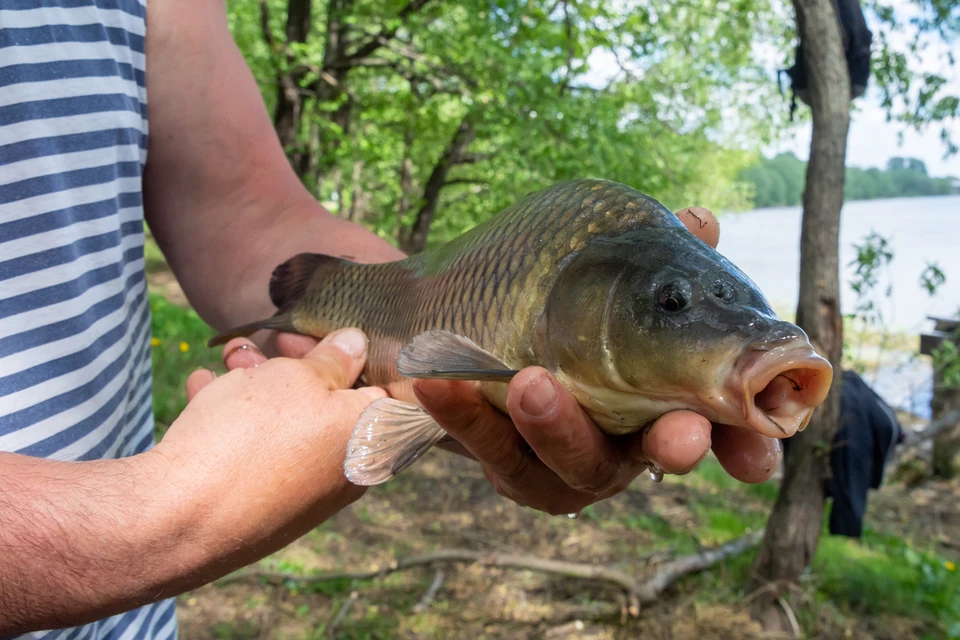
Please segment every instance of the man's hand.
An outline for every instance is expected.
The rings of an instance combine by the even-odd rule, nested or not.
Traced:
[[[364,407],[387,393],[378,387],[351,389],[366,363],[367,339],[359,330],[347,329],[333,333],[301,358],[277,358],[259,361],[249,359],[257,352],[248,339],[236,339],[225,345],[224,360],[231,371],[219,378],[206,369],[194,372],[187,380],[188,406],[153,451],[170,462],[171,481],[195,501],[204,496],[204,529],[198,535],[206,549],[219,545],[218,553],[238,567],[274,551],[302,535],[361,496],[365,490],[348,482],[341,469],[352,428]]]
[[[508,417],[484,400],[472,384],[460,381],[418,380],[414,390],[426,410],[482,464],[485,474],[500,494],[519,503],[554,514],[576,513],[586,506],[622,491],[647,467],[671,474],[685,474],[697,466],[712,448],[722,466],[733,478],[750,483],[761,482],[772,476],[781,455],[779,442],[748,430],[724,425],[712,425],[706,418],[690,411],[675,411],[664,415],[644,432],[616,438],[604,434],[581,408],[573,396],[545,369],[531,366],[514,377],[507,390]],[[691,207],[676,213],[691,232],[716,249],[719,239],[719,223],[709,210]]]
[[[357,330],[345,330],[333,334],[300,358],[276,358],[255,368],[237,368],[247,354],[243,351],[227,351],[228,366],[236,369],[217,379],[210,371],[195,372],[188,380],[188,405],[155,448],[128,458],[77,462],[39,459],[0,451],[0,636],[87,623],[194,589],[278,550],[360,497],[365,490],[346,481],[341,468],[352,427],[366,404],[387,394],[378,388],[351,389],[366,361],[366,338]]]

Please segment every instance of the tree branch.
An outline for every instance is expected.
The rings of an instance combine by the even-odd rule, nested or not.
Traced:
[[[312,576],[245,569],[217,580],[215,584],[222,585],[245,580],[264,580],[272,584],[281,584],[288,581],[307,586],[338,580],[362,580],[381,579],[395,572],[438,563],[475,563],[483,566],[530,570],[577,579],[612,583],[627,593],[632,601],[630,613],[637,616],[640,606],[655,602],[665,590],[682,577],[708,568],[730,557],[744,552],[758,544],[763,534],[762,530],[736,539],[723,545],[678,558],[666,564],[649,580],[641,583],[628,574],[606,566],[547,559],[525,555],[457,549],[441,550],[396,561],[373,571],[332,573]]]
[[[456,159],[456,164],[475,164],[492,158],[496,156],[496,152],[482,153],[477,153],[463,152]]]
[[[565,32],[567,42],[566,59],[567,67],[564,79],[560,82],[559,95],[563,97],[569,88],[573,72],[573,65],[574,49],[572,20],[569,13],[569,6],[567,0],[563,0],[563,8]]]
[[[960,408],[951,411],[937,420],[933,422],[924,429],[906,436],[903,442],[897,446],[892,455],[889,463],[889,467],[896,468],[899,464],[906,452],[937,436],[942,432],[956,425],[960,420]]]
[[[490,184],[488,180],[481,179],[467,178],[456,178],[444,181],[444,186],[448,186],[461,184],[472,185],[488,185]]]
[[[385,27],[377,34],[365,43],[361,45],[351,54],[345,57],[349,60],[367,57],[394,37],[401,26],[405,25],[408,17],[414,14],[423,8],[423,7],[432,0],[412,0],[396,15],[400,23],[395,27],[391,28]]]
[[[951,411],[937,420],[933,422],[926,428],[920,431],[907,436],[901,444],[899,448],[906,449],[916,447],[921,443],[934,437],[944,431],[960,422],[960,408]]]
[[[270,19],[269,8],[266,0],[259,0],[260,13],[261,19],[261,26],[264,39],[271,52],[277,52],[277,47],[270,26]]]

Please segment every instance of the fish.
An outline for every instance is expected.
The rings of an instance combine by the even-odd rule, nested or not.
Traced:
[[[800,327],[780,319],[756,284],[734,264],[687,229],[680,219],[656,199],[619,182],[593,178],[564,181],[530,194],[451,241],[394,262],[366,265],[332,255],[301,253],[275,268],[268,293],[278,312],[271,317],[226,331],[210,340],[211,347],[265,329],[322,337],[343,327],[358,327],[369,337],[368,359],[359,383],[383,387],[389,395],[368,405],[354,426],[343,463],[345,476],[355,485],[372,486],[390,480],[450,436],[417,401],[412,381],[422,378],[474,381],[490,403],[505,412],[508,382],[523,368],[540,365],[550,371],[603,431],[614,437],[642,430],[670,410],[693,410],[713,422],[749,429],[773,438],[785,438],[803,430],[829,391],[834,371]]]

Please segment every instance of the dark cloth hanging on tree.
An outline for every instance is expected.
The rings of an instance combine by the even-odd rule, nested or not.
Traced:
[[[869,80],[871,55],[872,33],[867,25],[859,0],[832,0],[840,22],[842,39],[851,83],[851,100],[864,95]],[[796,47],[794,66],[779,73],[786,73],[790,80],[792,93],[791,97],[790,118],[792,122],[795,111],[797,98],[810,106],[808,71],[803,53],[802,44]]]
[[[889,405],[855,372],[843,370],[839,429],[835,437],[830,455],[831,477],[825,485],[826,496],[833,499],[829,522],[830,534],[859,538],[862,533],[862,524],[866,509],[869,489],[878,489],[882,482],[886,465],[893,450],[904,438],[903,429]],[[791,438],[782,441],[784,457],[788,455]]]

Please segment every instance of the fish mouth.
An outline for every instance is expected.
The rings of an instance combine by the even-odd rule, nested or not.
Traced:
[[[831,387],[833,370],[828,360],[817,354],[807,339],[794,334],[789,339],[758,342],[749,346],[738,359],[724,386],[726,393],[716,395],[713,404],[721,416],[721,421],[748,428],[771,438],[788,438],[806,428],[815,409],[826,399]]]

